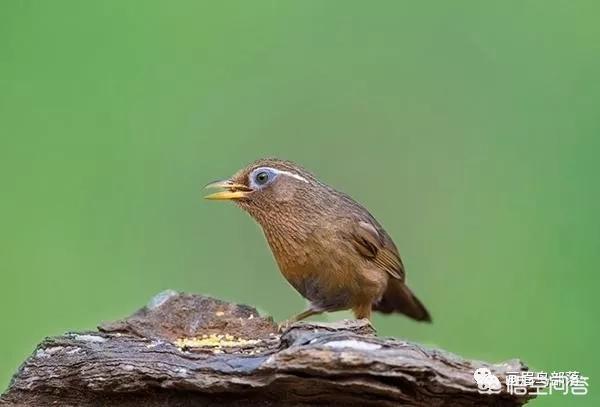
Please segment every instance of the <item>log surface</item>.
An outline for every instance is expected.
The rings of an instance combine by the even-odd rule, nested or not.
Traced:
[[[149,304],[124,320],[101,324],[97,331],[72,333],[45,339],[18,370],[5,393],[0,398],[0,405],[7,406],[194,406],[204,405],[257,406],[334,405],[355,406],[519,406],[528,401],[526,397],[507,394],[505,390],[498,394],[480,394],[473,378],[474,369],[486,366],[504,382],[506,373],[527,370],[526,366],[518,360],[495,364],[465,359],[450,353],[397,339],[377,337],[368,321],[345,321],[332,324],[303,322],[295,324],[280,335],[272,319],[259,316],[255,309],[203,296],[166,291],[153,298]]]

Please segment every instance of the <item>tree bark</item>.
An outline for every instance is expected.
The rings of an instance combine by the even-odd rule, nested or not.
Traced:
[[[0,401],[3,406],[209,406],[294,406],[299,405],[380,406],[517,406],[526,403],[527,397],[508,394],[504,389],[498,394],[480,394],[473,377],[474,369],[487,367],[503,381],[507,372],[519,372],[528,369],[518,359],[496,364],[464,359],[447,352],[392,338],[379,338],[368,321],[345,321],[331,324],[306,322],[293,325],[280,335],[272,319],[259,316],[255,309],[203,296],[166,291],[153,298],[149,304],[124,320],[101,324],[97,331],[73,333],[45,339],[18,370]]]

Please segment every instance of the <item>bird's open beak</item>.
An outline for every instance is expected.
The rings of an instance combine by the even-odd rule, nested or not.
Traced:
[[[253,190],[245,185],[236,183],[230,180],[222,180],[210,183],[204,187],[206,189],[212,189],[216,188],[223,189],[223,191],[216,192],[205,196],[205,199],[214,200],[235,200],[247,197]]]

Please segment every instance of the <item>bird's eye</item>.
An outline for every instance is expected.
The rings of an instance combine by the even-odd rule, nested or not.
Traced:
[[[267,172],[263,171],[257,174],[255,178],[258,185],[264,185],[269,179],[269,175]]]

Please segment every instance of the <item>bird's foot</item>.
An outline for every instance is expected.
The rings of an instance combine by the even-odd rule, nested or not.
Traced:
[[[280,334],[287,330],[295,321],[293,320],[284,320],[278,324],[278,331]]]
[[[312,307],[282,322],[278,326],[278,330],[280,333],[286,330],[292,326],[295,323],[305,319],[311,316],[321,314],[323,311],[319,309],[314,309]]]
[[[375,332],[377,331],[371,320],[367,318],[364,318],[359,321],[366,321],[369,327]]]

